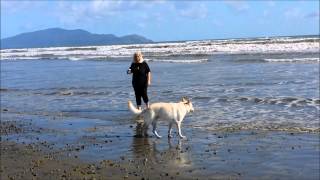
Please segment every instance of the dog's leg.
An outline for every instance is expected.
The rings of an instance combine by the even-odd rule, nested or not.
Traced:
[[[144,136],[147,137],[148,137],[148,130],[149,126],[154,120],[154,112],[150,110],[147,110],[144,115]]]
[[[177,122],[178,133],[181,139],[182,137],[183,139],[187,137],[185,136],[183,136],[181,132],[181,121]]]
[[[162,136],[159,135],[156,130],[157,128],[157,122],[155,121],[152,123],[153,127],[153,132],[157,138],[161,138]]]
[[[168,138],[172,138],[173,137],[171,133],[172,131],[172,122],[170,122],[169,125],[168,134]]]

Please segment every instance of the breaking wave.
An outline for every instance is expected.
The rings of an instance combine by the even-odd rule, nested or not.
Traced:
[[[1,50],[1,60],[19,60],[42,59],[51,59],[58,60],[62,59],[73,60],[108,60],[116,58],[131,58],[134,52],[138,51],[142,51],[146,57],[151,57],[157,59],[157,57],[194,56],[208,56],[216,54],[240,54],[283,53],[292,53],[296,52],[311,53],[319,53],[319,37],[294,37],[296,38],[288,37],[283,37],[281,38],[269,38],[247,39],[210,40],[177,42],[160,43],[144,44],[122,45],[91,46],[81,47],[61,47],[39,48],[11,49],[5,49]],[[265,61],[291,61],[293,60],[275,59],[277,60],[269,59],[265,59]],[[177,60],[173,62],[187,62]],[[167,61],[172,62],[170,57]]]
[[[294,58],[288,59],[290,58],[280,59],[264,59],[264,61],[269,62],[293,62],[291,63],[298,62],[320,62],[320,58],[319,57],[317,58]]]
[[[247,97],[243,96],[239,97],[219,97],[213,98],[208,96],[206,97],[196,97],[198,96],[192,98],[196,101],[208,101],[214,103],[226,103],[241,102],[245,102],[257,104],[258,104],[281,105],[289,107],[306,107],[304,106],[314,107],[318,109],[320,109],[320,99],[314,98],[293,97]]]
[[[146,59],[146,61],[155,62],[159,62],[174,63],[204,63],[208,61],[208,59]]]
[[[252,102],[256,103],[271,104],[276,104],[285,105],[290,107],[305,106],[311,106],[318,107],[319,109],[320,103],[320,99],[305,98],[289,97],[276,97],[278,98],[272,97],[266,97],[262,98],[254,97],[237,97],[236,100]]]

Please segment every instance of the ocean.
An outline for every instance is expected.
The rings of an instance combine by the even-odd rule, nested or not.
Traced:
[[[132,116],[128,110],[127,105],[128,100],[134,101],[134,95],[130,75],[125,74],[132,61],[132,56],[135,51],[142,51],[152,71],[152,83],[148,90],[149,97],[151,102],[176,102],[185,96],[191,98],[195,108],[195,112],[186,117],[183,127],[193,129],[200,129],[209,133],[220,131],[238,131],[243,130],[303,132],[319,132],[319,111],[320,107],[319,90],[319,36],[308,37],[289,37],[192,41],[145,44],[80,47],[62,47],[19,49],[7,49],[1,50],[1,108],[11,113],[17,113],[21,115],[44,116],[61,116],[77,118],[94,119],[124,123],[132,121]]]

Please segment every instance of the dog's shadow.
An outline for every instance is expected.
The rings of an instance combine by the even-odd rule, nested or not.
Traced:
[[[183,141],[178,138],[170,138],[164,137],[160,139],[153,138],[147,137],[142,136],[142,132],[143,124],[138,122],[135,130],[135,134],[136,134],[133,138],[132,144],[133,152],[134,157],[138,159],[147,159],[146,163],[150,163],[163,164],[175,166],[190,166],[191,164],[190,148],[187,144],[183,144]]]

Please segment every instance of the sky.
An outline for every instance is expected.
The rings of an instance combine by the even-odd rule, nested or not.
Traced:
[[[217,39],[278,36],[303,35],[319,34],[319,0],[271,0],[267,1],[261,0],[213,0],[207,1],[151,0],[140,0],[136,1],[122,0],[110,0],[106,1],[98,0],[80,0],[82,1],[62,0],[57,1],[49,0],[31,0],[27,1],[1,0],[1,38],[9,37],[21,33],[56,27],[68,29],[81,29],[86,30],[92,33],[103,34],[113,34],[119,36],[131,34],[137,34],[156,41],[200,40],[201,39]]]

